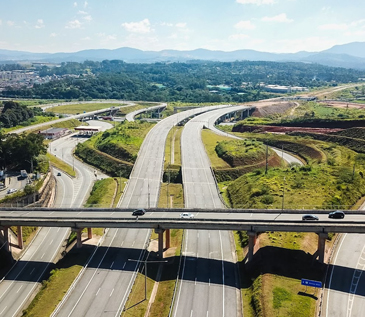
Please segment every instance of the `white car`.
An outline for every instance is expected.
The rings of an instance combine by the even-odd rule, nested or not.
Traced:
[[[180,216],[180,218],[185,219],[189,219],[194,218],[194,214],[190,213],[181,213]]]
[[[8,189],[7,194],[9,194],[14,193],[18,190],[13,188],[12,189]]]

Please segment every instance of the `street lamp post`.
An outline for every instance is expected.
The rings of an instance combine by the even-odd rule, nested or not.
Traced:
[[[167,260],[161,261],[147,261],[149,254],[148,254],[146,258],[143,262],[144,262],[145,274],[145,300],[147,300],[147,264],[150,263],[165,263],[169,262]],[[142,261],[134,259],[128,259],[128,261],[138,262],[142,262]]]
[[[284,188],[285,184],[285,176],[284,178],[283,186],[282,201],[282,211],[284,208],[284,196],[285,192]]]

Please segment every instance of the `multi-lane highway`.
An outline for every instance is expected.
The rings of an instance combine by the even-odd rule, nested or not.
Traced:
[[[36,289],[44,273],[47,269],[50,263],[54,260],[70,231],[70,228],[41,228],[29,247],[24,253],[22,257],[0,283],[0,316],[17,316],[22,310],[30,297]],[[85,172],[82,162],[74,161],[72,157],[72,149],[75,143],[71,140],[58,139],[55,144],[60,150],[59,152],[65,161],[75,165],[78,172],[77,176],[74,180],[65,175],[57,176],[57,182],[56,205],[60,207],[81,207],[83,202],[90,191],[93,181],[93,172]]]
[[[184,237],[182,268],[179,277],[179,285],[174,306],[173,316],[240,316],[241,303],[239,289],[239,284],[235,256],[235,251],[232,232],[226,231],[199,231],[187,230]],[[224,207],[219,195],[214,177],[210,168],[210,162],[201,139],[201,131],[208,119],[212,117],[212,113],[206,113],[198,116],[189,121],[185,126],[181,136],[181,148],[182,172],[184,191],[185,208],[207,208],[218,209]],[[218,117],[231,110],[224,109],[213,111],[219,113]]]
[[[78,316],[82,315],[95,316],[119,316],[124,306],[136,275],[137,265],[127,265],[129,259],[138,260],[142,257],[147,245],[150,230],[126,230],[111,229],[107,233],[103,242],[95,255],[100,260],[97,265],[89,266],[79,280],[69,292],[56,310],[54,315],[63,316]],[[165,141],[169,131],[177,122],[198,113],[217,108],[217,106],[200,109],[195,109],[169,117],[156,124],[147,135],[142,145],[128,182],[118,207],[132,208],[157,207],[159,191],[163,170]],[[113,288],[110,292],[109,302],[121,303],[119,306],[111,306],[104,302],[94,300],[105,290],[110,289],[108,282],[112,272],[113,278],[119,281],[118,288]],[[89,281],[90,276],[99,276]],[[124,239],[119,236],[124,235],[129,238]],[[113,270],[114,265],[119,269]],[[127,252],[133,252],[133,256]],[[98,304],[98,310],[94,306]]]

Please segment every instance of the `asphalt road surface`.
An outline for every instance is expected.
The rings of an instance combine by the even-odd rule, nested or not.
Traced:
[[[142,258],[147,247],[150,230],[123,229],[109,229],[95,256],[101,259],[98,264],[93,264],[94,257],[81,277],[69,292],[53,314],[55,316],[79,316],[85,313],[89,316],[119,316],[126,302],[135,278],[138,262],[129,261],[133,263],[127,265],[129,259],[138,260]],[[203,110],[195,109],[167,118],[156,124],[147,135],[141,147],[131,175],[118,206],[122,208],[135,208],[156,207],[158,203],[158,196],[163,170],[165,141],[169,131],[175,123],[196,113],[207,111],[209,107]],[[119,281],[118,287],[110,288],[108,276],[113,276],[113,279]],[[108,297],[108,303],[118,303],[119,305],[109,305],[97,297],[100,296]],[[124,236],[133,238],[123,238]],[[90,279],[90,275],[95,277]],[[77,298],[76,303],[73,298]],[[113,266],[117,267],[114,271]]]
[[[47,269],[50,263],[54,260],[70,231],[70,228],[41,228],[31,244],[24,253],[22,257],[0,283],[0,316],[15,316],[19,315],[30,297],[36,289],[44,273]],[[92,186],[95,177],[93,171],[85,171],[82,163],[76,160],[75,164],[78,174],[76,178],[72,179],[64,174],[61,176],[56,176],[57,181],[55,205],[59,207],[81,207]],[[67,162],[73,163],[72,153],[71,152],[75,142],[69,139],[61,138],[54,143],[61,151],[63,159]],[[54,173],[60,172],[55,169]]]
[[[174,305],[173,316],[220,316],[241,316],[240,309],[241,305],[238,285],[239,285],[232,232],[221,231],[187,230],[185,233],[182,266],[179,278],[179,285]],[[189,121],[185,126],[181,136],[181,153],[185,208],[224,208],[217,189],[215,180],[210,167],[210,162],[201,139],[201,131],[208,120],[213,116],[213,112],[202,114]],[[226,112],[232,111],[232,108],[223,110],[215,110],[222,115]]]

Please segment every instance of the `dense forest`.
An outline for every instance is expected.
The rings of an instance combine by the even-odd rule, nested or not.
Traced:
[[[102,62],[86,61],[82,63],[63,63],[58,67],[42,67],[39,72],[40,76],[53,75],[77,75],[61,80],[53,81],[40,85],[36,85],[31,89],[6,89],[1,94],[6,97],[20,97],[56,99],[73,99],[86,100],[95,98],[108,99],[121,99],[155,101],[215,102],[241,102],[258,100],[274,96],[263,91],[260,83],[293,86],[304,86],[310,88],[341,83],[356,82],[361,77],[365,77],[364,72],[355,70],[323,66],[318,64],[263,62],[244,61],[240,62],[213,62],[199,61],[188,63],[170,63],[136,64],[128,63],[118,60],[107,60]],[[230,89],[221,89],[220,85],[227,85]]]
[[[9,169],[7,170],[26,168],[28,171],[33,165],[36,166],[37,164],[36,157],[40,154],[46,154],[46,147],[44,144],[44,137],[40,134],[28,133],[30,134],[4,134],[0,133],[0,170]]]
[[[0,113],[0,128],[8,128],[16,126],[27,121],[37,115],[43,115],[41,116],[47,115],[52,116],[52,113],[43,113],[42,109],[38,107],[29,108],[29,107],[19,105],[18,103],[11,101],[5,101],[2,105],[2,109]]]

